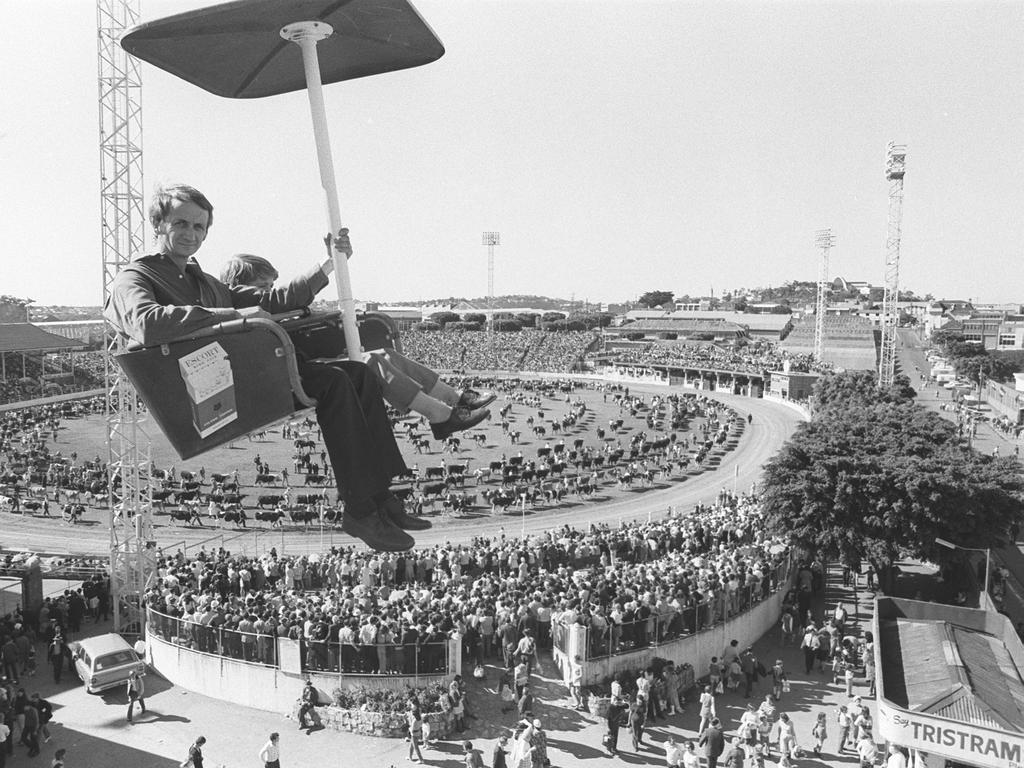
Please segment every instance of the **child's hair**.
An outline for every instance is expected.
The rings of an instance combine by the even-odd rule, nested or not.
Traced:
[[[235,254],[224,266],[221,273],[221,281],[230,287],[243,286],[248,286],[263,282],[272,284],[279,276],[278,272],[268,260],[262,257],[248,254]]]
[[[817,716],[817,720],[820,722],[821,721],[825,721],[826,719],[826,714],[823,712],[819,712]]]

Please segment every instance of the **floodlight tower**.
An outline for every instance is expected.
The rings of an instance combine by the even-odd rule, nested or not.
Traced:
[[[890,142],[887,146],[886,177],[889,183],[889,211],[886,244],[885,279],[882,313],[882,334],[878,381],[878,387],[891,387],[894,381],[896,350],[896,333],[898,314],[899,269],[904,179],[906,159],[906,146]]]
[[[500,233],[495,231],[485,231],[482,235],[482,244],[487,247],[488,251],[488,335],[493,338],[494,324],[494,309],[493,305],[494,297],[494,248],[500,244]]]
[[[814,344],[814,357],[819,363],[824,361],[824,327],[829,285],[829,264],[830,250],[834,243],[835,239],[831,229],[824,229],[816,232],[815,242],[817,247],[822,250],[822,257],[817,292]]]
[[[121,268],[143,249],[146,227],[142,189],[142,163],[141,80],[138,61],[118,45],[122,33],[139,22],[139,0],[96,0],[97,16],[101,206],[101,245],[104,303],[110,295],[111,284]],[[147,543],[153,539],[149,500],[149,440],[141,428],[137,394],[112,357],[124,349],[124,342],[109,325],[106,330],[105,365],[107,400],[107,428],[111,588],[115,632],[142,633],[142,597],[155,565],[154,551]]]

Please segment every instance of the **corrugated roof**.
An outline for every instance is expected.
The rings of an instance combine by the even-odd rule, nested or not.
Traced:
[[[883,621],[880,626],[880,643],[891,651],[882,661],[886,697],[901,707],[977,725],[1024,732],[1024,683],[1004,643],[993,635],[941,621],[901,619]]]
[[[24,323],[0,324],[0,352],[30,352],[83,347],[83,342],[47,332],[31,324]]]

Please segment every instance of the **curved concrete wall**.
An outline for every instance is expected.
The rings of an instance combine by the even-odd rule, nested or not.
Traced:
[[[299,698],[306,679],[310,679],[318,690],[321,702],[325,704],[332,701],[332,692],[336,687],[364,684],[380,689],[402,689],[407,685],[424,685],[436,680],[448,680],[448,674],[411,676],[367,676],[285,672],[277,668],[254,664],[192,650],[167,641],[146,631],[148,662],[163,677],[175,685],[217,699],[285,715],[290,714]],[[279,640],[286,644],[295,641]]]

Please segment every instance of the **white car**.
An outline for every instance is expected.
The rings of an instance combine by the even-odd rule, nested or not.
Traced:
[[[146,670],[145,665],[132,646],[118,634],[108,633],[71,643],[69,647],[76,672],[90,694],[125,685],[133,672],[137,671],[144,676]]]

